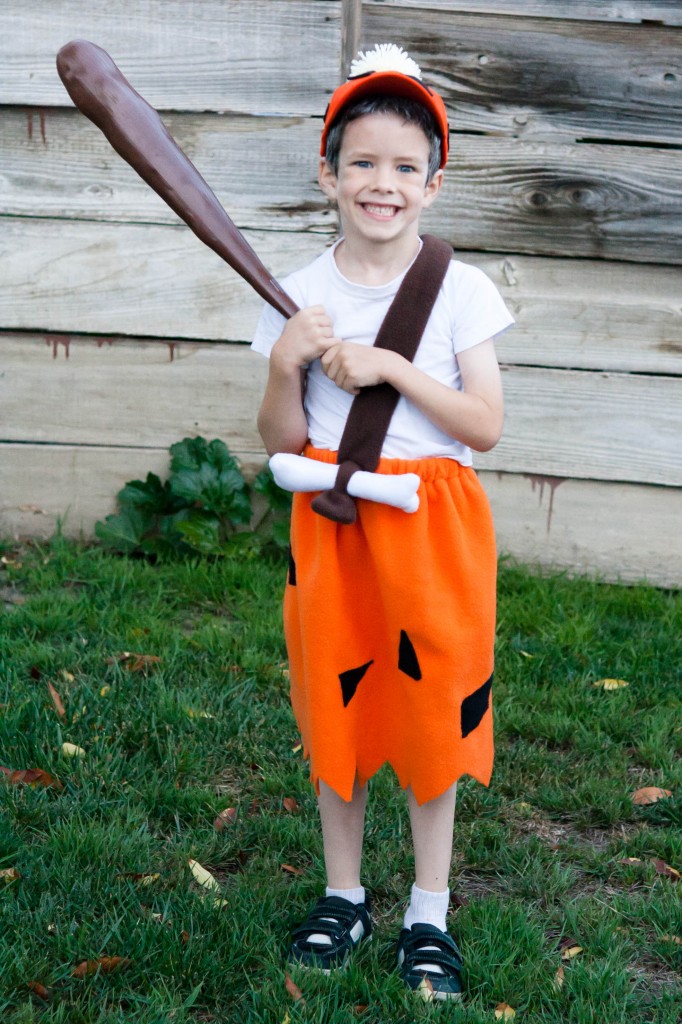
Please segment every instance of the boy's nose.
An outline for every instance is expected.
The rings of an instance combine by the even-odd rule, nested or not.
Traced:
[[[392,170],[388,168],[377,167],[375,173],[373,185],[378,190],[384,192],[391,192],[395,190],[395,183]]]

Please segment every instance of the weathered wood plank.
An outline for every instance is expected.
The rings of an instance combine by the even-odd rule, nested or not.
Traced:
[[[117,511],[116,494],[130,479],[144,479],[149,471],[165,479],[168,475],[170,459],[168,449],[154,448],[88,447],[0,443],[0,537],[51,537],[60,523],[65,535],[73,537],[92,537],[97,520]],[[238,458],[246,479],[252,478],[266,463],[265,452],[243,453],[231,451]]]
[[[426,80],[442,93],[450,112],[452,130],[513,135],[624,140],[681,144],[682,68],[679,32],[675,28],[462,13],[424,8],[416,17],[413,8],[382,5],[364,5],[362,48],[389,39],[405,47],[421,66]]]
[[[77,221],[5,217],[0,235],[0,322],[5,328],[107,334],[114,333],[182,338],[250,340],[263,302],[236,274],[185,227],[121,224],[101,224]],[[313,259],[325,247],[321,237],[303,232],[245,232],[245,236],[275,276],[280,277]]]
[[[682,584],[682,533],[679,528],[682,490],[676,489],[569,479],[562,481],[502,473],[481,472],[480,476],[490,500],[496,525],[498,551],[510,554],[518,561],[548,569],[568,570],[571,575],[596,576],[607,581],[635,583],[645,580],[656,586],[679,588]]]
[[[682,263],[682,151],[600,145],[574,145],[491,138],[459,138],[454,139],[445,190],[423,219],[423,227],[437,231],[458,247],[664,263]]]
[[[657,377],[521,367],[508,367],[503,372],[506,412],[503,438],[491,452],[476,454],[475,463],[482,469],[563,477],[663,484],[682,487],[682,455],[679,440],[682,435],[682,382],[679,378]]]
[[[502,363],[563,368],[621,371],[682,376],[682,305],[680,301],[680,271],[676,267],[542,258],[502,254],[495,256],[472,252],[457,252],[458,258],[478,266],[494,281],[517,320],[516,328],[501,335],[497,342],[498,357]]]
[[[420,10],[426,7],[455,14],[464,12],[486,14],[503,14],[520,16],[585,20],[628,22],[659,22],[670,25],[682,25],[682,2],[678,0],[364,0],[363,7],[380,6],[403,7]]]
[[[341,54],[340,81],[348,76],[351,62],[356,56],[359,48],[362,17],[362,0],[342,0],[342,31]]]
[[[183,436],[222,437],[234,450],[255,452],[262,448],[255,421],[267,374],[267,361],[244,345],[169,343],[158,341],[96,340],[16,337],[12,340],[5,335],[0,345],[3,372],[0,382],[0,440],[138,447],[168,447]]]
[[[682,262],[682,150],[527,142],[521,140],[456,137],[444,191],[424,220],[425,228],[438,231],[459,246],[661,262]],[[334,231],[337,219],[316,184],[318,125],[295,119],[229,118],[207,115],[173,115],[167,124],[240,227],[259,229]],[[42,115],[40,132],[35,111],[12,109],[5,119],[7,146],[0,186],[0,213],[45,217],[54,216],[178,224],[178,218],[109,146],[102,134],[75,112],[55,111]]]
[[[499,550],[527,563],[615,581],[636,582],[645,579],[658,587],[682,587],[682,553],[679,526],[680,493],[677,489],[570,480],[559,483],[510,474],[482,472],[481,477],[495,514]],[[60,521],[66,536],[92,536],[95,522],[115,510],[115,495],[128,479],[144,478],[149,471],[166,476],[169,462],[167,449],[0,444],[0,536],[51,537]],[[264,464],[264,453],[240,455],[245,475],[252,475]]]
[[[164,447],[185,435],[224,436],[237,451],[257,451],[261,447],[254,418],[265,385],[266,361],[243,346],[154,342],[100,341],[74,338],[60,346],[55,339],[4,336],[0,340],[3,374],[0,380],[0,440],[48,443]],[[506,367],[504,376],[507,416],[504,438],[493,451],[475,458],[483,469],[682,486],[682,381],[677,378],[557,370],[528,367]]]
[[[3,112],[3,166],[0,178],[0,214],[178,224],[179,218],[115,152],[100,131],[77,110],[9,108]],[[308,118],[274,118],[182,113],[163,115],[168,130],[202,174],[240,228],[333,231],[337,218],[317,186],[319,122]]]
[[[338,77],[341,31],[340,4],[331,0],[173,0],[137,3],[128,2],[84,4],[79,0],[25,4],[14,0],[5,0],[0,38],[0,104],[71,105],[55,70],[55,53],[72,38],[89,38],[108,51],[135,88],[156,108],[184,110],[228,110],[248,113],[321,114]]]
[[[6,218],[0,238],[0,323],[10,329],[223,340],[250,340],[261,306],[259,298],[185,229]],[[501,290],[519,324],[498,342],[503,362],[571,368],[679,374],[682,355],[682,308],[680,303],[679,268],[461,252],[457,256],[484,269]],[[323,249],[323,239],[305,234],[265,232],[247,235],[265,263],[280,277],[317,255]]]

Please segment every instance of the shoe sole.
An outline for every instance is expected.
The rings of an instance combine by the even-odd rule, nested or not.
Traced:
[[[333,973],[346,971],[349,966],[351,959],[357,951],[359,947],[372,941],[372,933],[368,936],[362,937],[350,953],[346,957],[342,963],[328,968],[311,963],[307,963],[302,960],[287,960],[287,964],[295,969],[299,969],[306,971],[314,972],[328,976]]]

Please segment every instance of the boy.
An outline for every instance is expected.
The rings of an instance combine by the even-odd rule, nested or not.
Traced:
[[[306,465],[332,474],[354,399],[390,384],[397,402],[382,444],[377,480],[407,474],[419,484],[417,512],[360,498],[350,518],[335,521],[317,513],[309,493],[296,493],[292,518],[292,553],[284,610],[293,706],[318,796],[327,878],[327,891],[293,935],[289,961],[327,971],[343,965],[356,946],[371,934],[370,906],[359,876],[368,779],[388,761],[407,794],[414,845],[416,877],[397,948],[397,964],[406,985],[415,991],[427,979],[437,1000],[461,995],[461,956],[446,927],[457,777],[466,772],[488,785],[493,757],[490,698],[493,664],[496,556],[489,506],[471,466],[471,449],[488,450],[499,440],[503,421],[502,387],[492,337],[513,322],[498,293],[482,272],[446,257],[443,279],[414,359],[373,342],[402,282],[422,260],[418,218],[440,192],[448,148],[447,114],[441,97],[422,83],[419,67],[398,47],[383,44],[353,62],[349,79],[332,96],[324,121],[319,178],[320,189],[338,206],[343,234],[331,250],[283,282],[301,310],[287,322],[269,306],[263,312],[252,347],[270,357],[269,376],[257,423],[268,454],[306,455]]]

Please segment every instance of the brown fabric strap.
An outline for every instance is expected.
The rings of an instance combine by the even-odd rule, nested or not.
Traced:
[[[363,388],[353,401],[341,440],[337,460],[340,467],[334,487],[316,496],[312,503],[313,510],[339,523],[352,523],[355,519],[355,502],[347,492],[348,480],[357,469],[373,472],[377,467],[388,428],[400,396],[399,392],[390,384],[384,383],[371,387]],[[452,255],[451,247],[433,236],[425,234],[420,252],[406,274],[385,316],[374,343],[375,347],[395,351],[412,363],[447,271]]]

